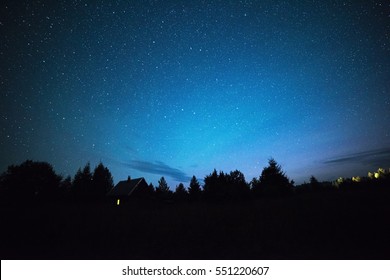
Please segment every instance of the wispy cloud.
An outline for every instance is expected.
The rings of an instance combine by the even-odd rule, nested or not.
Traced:
[[[383,148],[381,149],[377,149],[371,150],[355,153],[348,154],[337,157],[331,158],[323,161],[324,164],[340,164],[359,163],[371,165],[375,165],[379,167],[385,166],[390,164],[390,148]]]
[[[151,162],[135,160],[131,160],[130,162],[123,164],[133,169],[144,172],[164,176],[168,176],[178,181],[182,182],[186,182],[190,181],[191,177],[181,170],[176,168],[174,168],[164,163],[159,161]]]

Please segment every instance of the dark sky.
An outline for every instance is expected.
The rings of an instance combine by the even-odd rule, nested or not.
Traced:
[[[59,174],[72,175],[89,161],[93,168],[100,160],[112,171],[115,182],[126,178],[142,176],[154,184],[164,175],[172,188],[180,181],[187,185],[191,175],[202,178],[214,169],[227,171],[238,169],[244,173],[248,181],[259,175],[271,156],[281,164],[289,177],[299,183],[314,175],[321,180],[335,179],[340,176],[366,175],[368,171],[390,166],[390,5],[388,1],[138,1],[2,1],[0,9],[0,71],[1,103],[0,170],[4,171],[9,164],[19,164],[27,159],[49,161]]]

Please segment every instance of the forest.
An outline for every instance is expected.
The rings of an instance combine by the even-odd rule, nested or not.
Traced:
[[[102,162],[92,169],[89,163],[78,170],[73,178],[59,176],[49,163],[28,160],[17,166],[9,166],[0,178],[0,212],[2,223],[0,253],[1,259],[388,259],[390,255],[390,224],[388,220],[390,213],[390,174],[384,168],[366,177],[340,178],[333,182],[320,182],[312,175],[309,182],[295,186],[275,160],[271,158],[258,177],[247,182],[243,173],[237,170],[228,172],[214,170],[202,180],[203,186],[194,175],[187,189],[181,182],[173,192],[162,176],[157,186],[147,185],[139,195],[130,196],[124,203],[117,205],[114,199],[106,195],[113,187],[113,179],[109,170]]]
[[[182,182],[173,191],[162,176],[155,188],[151,182],[143,192],[142,199],[169,201],[223,201],[257,199],[264,197],[285,197],[305,193],[354,189],[384,187],[390,184],[390,172],[380,167],[376,173],[368,173],[368,177],[339,178],[332,182],[319,182],[314,175],[310,177],[309,182],[295,186],[294,181],[288,178],[282,168],[272,157],[264,168],[259,177],[247,182],[243,173],[238,170],[227,172],[214,170],[201,181],[205,182],[202,187],[197,177],[193,176],[187,189]],[[101,201],[107,199],[107,194],[114,186],[114,181],[109,169],[101,162],[92,170],[89,162],[77,171],[73,179],[69,176],[64,178],[56,173],[51,165],[46,162],[36,162],[28,160],[17,166],[11,165],[0,175],[0,188],[1,200],[8,200],[16,197],[25,204],[35,201],[42,203],[46,201],[65,200],[94,200]]]

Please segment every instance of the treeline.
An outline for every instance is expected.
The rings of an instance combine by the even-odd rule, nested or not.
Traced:
[[[264,168],[261,174],[258,178],[254,178],[251,182],[247,182],[244,175],[241,171],[237,170],[226,173],[222,171],[218,172],[214,169],[212,173],[208,175],[203,179],[204,183],[202,187],[198,180],[194,175],[191,179],[188,189],[181,182],[173,192],[168,185],[164,177],[161,177],[156,188],[151,183],[148,188],[147,197],[143,191],[142,198],[155,198],[166,201],[197,201],[201,200],[210,201],[226,201],[243,200],[262,197],[280,197],[292,195],[294,192],[294,182],[289,180],[278,163],[274,159],[270,159],[268,166]]]
[[[286,197],[294,194],[327,191],[332,190],[343,190],[377,186],[385,186],[390,185],[390,174],[381,169],[373,176],[369,177],[345,179],[340,178],[334,182],[320,182],[312,175],[309,182],[298,186],[294,186],[294,181],[290,180],[280,166],[274,159],[270,159],[267,166],[262,171],[259,177],[247,182],[243,173],[238,170],[227,173],[215,170],[204,178],[202,187],[197,178],[193,176],[187,189],[182,182],[172,191],[163,177],[158,181],[158,185],[149,184],[143,193],[142,199],[151,199],[167,201],[220,201],[243,200],[265,197]],[[56,199],[81,200],[105,200],[107,192],[113,188],[113,178],[109,169],[100,162],[92,171],[89,162],[83,168],[79,168],[73,179],[69,176],[64,178],[57,174],[49,163],[28,160],[17,166],[11,165],[0,177],[0,197],[6,199],[16,199],[24,201],[46,201]]]
[[[34,200],[44,201],[56,199],[100,199],[105,198],[106,194],[113,186],[113,178],[108,168],[101,163],[96,166],[92,172],[88,162],[83,169],[79,168],[73,179],[69,176],[64,178],[56,173],[51,165],[46,162],[39,162],[28,160],[17,166],[13,165],[9,166],[5,172],[0,177],[0,194],[2,198],[9,198],[24,202]]]

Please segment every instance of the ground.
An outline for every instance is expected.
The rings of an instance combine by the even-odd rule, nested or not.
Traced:
[[[26,207],[8,202],[2,204],[1,215],[1,234],[0,255],[1,259],[390,259],[390,187],[370,190],[334,191],[311,194],[301,194],[286,198],[262,199],[240,202],[208,202],[186,203],[130,201],[118,207],[114,201],[77,203],[64,201]]]

